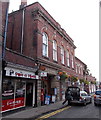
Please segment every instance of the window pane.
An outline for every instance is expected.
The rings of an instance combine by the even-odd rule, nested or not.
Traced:
[[[48,53],[47,46],[43,44],[43,54],[44,56],[48,56]]]
[[[13,109],[15,107],[14,96],[14,81],[12,81],[9,79],[5,79],[4,81],[3,79],[3,83],[2,94],[2,111],[4,111],[9,109]]]
[[[20,97],[24,97],[25,95],[25,82],[21,81],[22,80],[17,80],[16,85],[16,93],[15,97],[17,98]]]
[[[64,49],[65,48],[61,47],[61,63],[64,64]]]
[[[48,43],[48,39],[47,34],[43,33],[43,43],[47,45]]]
[[[57,61],[57,44],[55,40],[53,40],[53,59]]]
[[[47,44],[47,39],[45,34],[43,34],[43,43],[46,44]]]
[[[3,84],[2,95],[2,99],[5,100],[10,99],[14,99],[14,82],[8,79],[7,80],[3,80]]]
[[[74,68],[74,62],[73,55],[71,56],[72,58],[72,68]]]
[[[70,65],[69,62],[69,53],[67,49],[66,53],[67,63],[68,67]]]
[[[43,33],[43,48],[42,50],[43,52],[42,51],[43,55],[48,57],[48,38],[46,33]]]
[[[57,44],[55,40],[53,40],[53,49],[56,50],[57,50]]]
[[[16,80],[16,87],[15,100],[15,107],[18,107],[26,105],[25,104],[25,85],[26,85],[24,81],[20,80]]]

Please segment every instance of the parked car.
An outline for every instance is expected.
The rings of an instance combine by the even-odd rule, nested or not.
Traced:
[[[101,89],[99,89],[95,91],[94,98],[94,104],[95,106],[101,104]]]
[[[84,91],[80,91],[80,88],[76,87],[70,87],[66,90],[68,91],[72,91],[71,92],[72,99],[69,101],[68,102],[70,105],[72,103],[76,103],[86,105],[87,103],[91,103],[92,101],[92,97],[91,96],[87,94],[88,93]]]

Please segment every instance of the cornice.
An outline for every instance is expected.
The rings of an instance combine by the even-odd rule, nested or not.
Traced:
[[[41,17],[49,23],[47,24],[50,24],[62,37],[70,44],[74,47],[75,50],[76,46],[73,44],[73,40],[70,40],[70,38],[66,38],[68,37],[63,33],[62,29],[63,30],[62,28],[55,25],[49,18],[50,17],[46,17],[48,16],[42,12],[39,8],[35,8],[37,9],[32,10],[32,15],[34,19],[38,18],[37,19],[39,18],[40,20],[40,16]]]
[[[53,62],[51,62],[43,58],[38,57],[37,59],[38,63],[42,63],[41,64],[54,69],[59,70],[61,69],[61,66]]]

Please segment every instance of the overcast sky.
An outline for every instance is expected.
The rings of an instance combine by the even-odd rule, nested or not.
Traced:
[[[99,0],[27,0],[27,3],[28,5],[37,1],[46,9],[49,13],[61,26],[73,40],[75,45],[76,45],[75,56],[77,57],[87,65],[90,70],[90,73],[97,78],[98,81],[99,79]],[[12,10],[14,11],[19,9],[20,1],[21,0],[10,0],[10,4],[9,9],[10,13]]]

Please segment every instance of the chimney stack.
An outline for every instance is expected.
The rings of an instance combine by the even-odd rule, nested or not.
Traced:
[[[25,8],[23,7],[27,6],[27,0],[21,0],[21,4],[19,8],[20,9]]]

